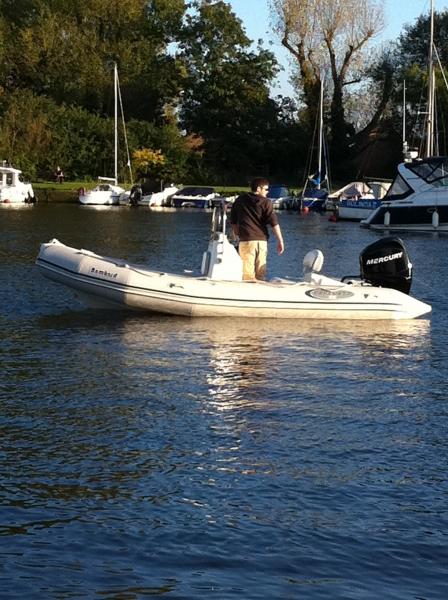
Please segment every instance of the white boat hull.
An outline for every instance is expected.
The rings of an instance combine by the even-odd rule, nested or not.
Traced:
[[[360,221],[367,218],[373,211],[377,209],[381,202],[380,200],[364,199],[360,199],[356,200],[341,200],[338,207],[338,219],[345,220]]]
[[[119,194],[108,192],[98,191],[92,190],[91,192],[87,192],[79,195],[79,202],[83,205],[119,205]]]
[[[413,232],[433,232],[448,233],[448,191],[446,175],[448,164],[448,157],[434,157],[402,163],[398,167],[397,176],[391,188],[379,207],[361,222],[361,226],[379,231],[396,232],[406,231]]]
[[[36,202],[36,199],[32,185],[29,183],[25,183],[22,179],[22,171],[4,164],[0,168],[0,205],[9,205],[13,204],[18,205],[28,204]]]
[[[208,278],[173,274],[151,271],[141,266],[128,264],[121,260],[103,257],[88,251],[68,247],[53,239],[50,243],[42,244],[36,263],[44,275],[54,281],[72,288],[88,306],[136,310],[194,317],[244,317],[326,319],[412,319],[430,312],[431,306],[394,289],[374,287],[360,282],[344,283],[335,279],[317,276],[315,282],[271,282],[221,281]]]

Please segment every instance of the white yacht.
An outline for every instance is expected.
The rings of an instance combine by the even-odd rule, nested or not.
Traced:
[[[377,208],[381,205],[381,202],[390,186],[390,181],[389,183],[378,181],[367,182],[361,181],[355,181],[345,186],[327,197],[326,207],[328,210],[332,209],[337,212],[338,219],[343,220],[360,221],[364,219]]]
[[[127,162],[132,182],[132,173],[130,167],[130,161],[124,117],[119,84],[117,64],[114,64],[114,96],[115,100],[114,109],[114,177],[98,177],[98,185],[93,189],[88,191],[84,188],[78,189],[78,198],[80,203],[84,205],[119,205],[120,197],[126,190],[118,185],[118,104],[120,103],[127,157]]]
[[[398,167],[398,173],[391,187],[377,209],[361,222],[361,226],[381,231],[448,232],[448,157],[430,157],[425,159],[401,163]]]
[[[435,79],[434,60],[437,54],[434,44],[434,0],[431,0],[430,23],[429,63],[425,145],[424,156],[416,159],[416,154],[407,152],[407,143],[404,141],[404,160],[398,167],[398,172],[391,186],[379,207],[364,220],[361,225],[368,228],[383,231],[448,232],[448,157],[437,155],[437,148],[435,128],[436,119],[435,108]]]
[[[116,179],[105,177],[99,177],[97,186],[88,192],[85,188],[81,188],[78,193],[79,202],[84,205],[119,205],[120,196],[125,193],[125,189],[116,184]]]
[[[22,171],[11,166],[4,160],[0,168],[0,203],[7,204],[32,203],[36,202],[36,197],[31,183],[25,182],[22,175]]]

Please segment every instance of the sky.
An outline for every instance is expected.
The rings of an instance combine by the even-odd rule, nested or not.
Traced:
[[[290,63],[290,56],[287,50],[282,47],[280,42],[272,31],[269,4],[269,0],[227,0],[232,7],[233,11],[242,21],[248,37],[253,40],[263,39],[266,47],[272,51],[284,69],[278,78],[272,90],[274,96],[278,94],[295,96],[288,81],[291,70]],[[377,39],[377,43],[386,43],[397,38],[406,24],[412,25],[420,14],[428,13],[430,9],[430,0],[384,0],[385,24],[385,30]],[[448,10],[448,0],[434,0],[435,11]]]

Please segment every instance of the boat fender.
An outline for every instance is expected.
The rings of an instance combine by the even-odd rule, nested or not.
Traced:
[[[385,226],[389,226],[390,224],[390,212],[388,211],[386,211],[384,215],[384,224]]]
[[[86,189],[84,187],[80,187],[78,190],[78,196],[81,196],[86,194]]]
[[[432,215],[432,226],[437,229],[439,226],[439,214],[437,209],[435,209]]]

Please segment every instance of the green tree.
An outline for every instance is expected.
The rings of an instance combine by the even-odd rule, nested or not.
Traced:
[[[250,174],[267,166],[266,149],[271,133],[277,126],[279,109],[275,101],[269,97],[269,85],[279,69],[272,53],[259,47],[256,51],[251,50],[251,42],[247,37],[239,20],[225,1],[212,2],[192,2],[195,10],[187,17],[180,49],[180,55],[185,65],[184,95],[182,99],[181,120],[187,132],[201,136],[204,140],[204,149],[209,168],[218,176],[227,173],[231,178],[240,173]]]
[[[168,45],[177,37],[186,8],[185,0],[27,0],[18,0],[18,17],[6,1],[5,12],[9,30],[9,79],[14,88],[28,88],[53,98],[56,102],[74,104],[105,114],[111,114],[113,104],[112,63],[118,62],[122,86],[122,91],[129,117],[152,119],[161,114],[164,105],[178,89],[179,73],[175,58],[167,52]]]
[[[402,112],[402,83],[406,81],[406,105],[408,129],[407,136],[410,145],[423,150],[424,139],[428,78],[428,64],[430,32],[430,16],[426,14],[419,17],[414,24],[405,26],[403,33],[399,37],[395,55],[397,80],[395,98],[395,113],[401,116]],[[436,124],[439,152],[444,153],[448,152],[448,124],[446,118],[448,110],[448,94],[445,81],[448,76],[445,66],[448,61],[448,10],[434,13],[434,44],[438,58],[435,62],[436,102],[437,115]]]
[[[303,101],[311,114],[310,122],[314,123],[322,76],[326,75],[327,86],[331,80],[331,101],[330,112],[332,153],[334,157],[342,157],[348,154],[349,138],[354,130],[347,121],[344,106],[344,92],[349,85],[361,82],[363,54],[367,44],[383,27],[382,6],[373,0],[271,0],[273,14],[276,20],[276,27],[283,44],[297,61]]]
[[[7,97],[3,96],[1,103],[2,118],[0,122],[0,156],[14,164],[19,164],[21,168],[28,177],[36,177],[38,173],[38,168],[40,157],[48,155],[52,142],[52,135],[48,117],[52,103],[47,99],[38,97],[28,91],[15,92]]]

